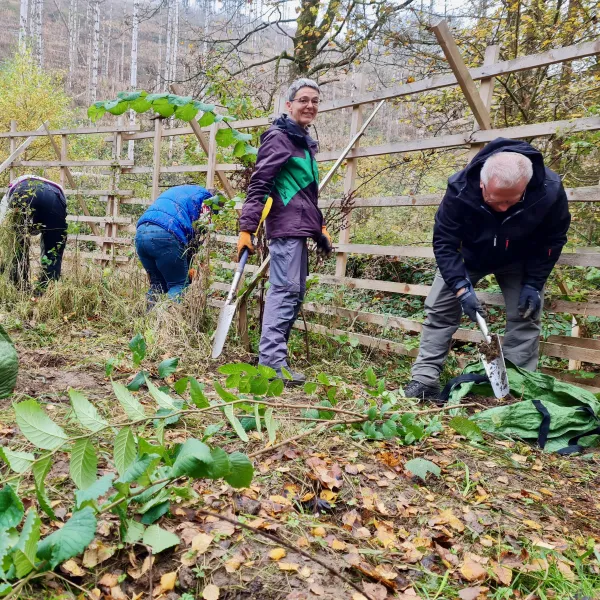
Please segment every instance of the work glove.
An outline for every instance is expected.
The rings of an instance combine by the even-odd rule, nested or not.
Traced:
[[[538,318],[541,307],[541,296],[539,291],[530,285],[524,284],[521,290],[518,307],[519,315],[524,319],[530,318],[534,319]]]
[[[245,231],[241,231],[238,238],[237,247],[237,258],[239,263],[243,249],[247,248],[250,255],[252,255],[256,252],[252,242],[252,236],[250,232]]]
[[[466,289],[458,298],[464,314],[468,316],[473,322],[477,322],[476,314],[478,313],[485,318],[486,312],[483,306],[480,302],[475,293],[469,281],[459,287]]]
[[[330,235],[327,230],[326,226],[322,226],[322,232],[320,236],[316,239],[317,251],[318,255],[324,258],[328,258],[331,254],[333,250],[332,242]]]

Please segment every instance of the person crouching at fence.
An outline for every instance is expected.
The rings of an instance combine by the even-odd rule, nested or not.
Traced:
[[[189,262],[190,256],[189,247],[196,235],[194,224],[203,212],[210,211],[209,207],[204,205],[205,201],[214,196],[210,191],[198,185],[179,185],[171,188],[162,193],[144,213],[138,221],[135,239],[135,245],[138,256],[150,279],[150,288],[147,294],[148,308],[152,308],[161,294],[167,294],[170,299],[177,299],[189,284]]]
[[[36,285],[36,292],[40,293],[45,289],[50,281],[59,279],[67,232],[67,202],[64,190],[59,184],[44,178],[32,175],[24,175],[12,181],[0,205],[0,223],[5,219],[12,238],[11,248],[3,248],[10,255],[10,279],[18,287],[25,289],[29,283],[29,256],[30,236],[40,234],[41,258],[40,276]]]
[[[271,367],[282,377],[282,367],[292,375],[291,384],[301,384],[305,379],[304,375],[290,371],[287,362],[287,345],[292,327],[298,315],[305,293],[308,268],[307,239],[312,238],[316,241],[318,250],[327,255],[332,251],[331,240],[324,224],[323,216],[318,206],[318,168],[315,159],[318,143],[308,135],[308,127],[316,119],[320,98],[320,89],[314,81],[300,78],[292,83],[286,94],[286,107],[289,115],[281,115],[261,137],[261,144],[239,223],[238,260],[246,247],[253,254],[252,234],[257,230],[268,198],[274,200],[266,221],[266,236],[269,241],[270,263],[270,282],[265,305],[259,352],[259,364]]]

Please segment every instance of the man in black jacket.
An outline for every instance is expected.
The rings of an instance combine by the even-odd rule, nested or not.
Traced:
[[[566,242],[570,219],[566,195],[560,177],[544,166],[542,154],[526,142],[497,138],[482,149],[466,168],[449,178],[446,194],[436,214],[433,237],[433,246],[438,268],[431,290],[425,302],[426,319],[423,325],[419,354],[412,370],[412,379],[405,389],[406,397],[436,399],[439,393],[439,377],[449,350],[452,336],[458,328],[462,312],[475,322],[477,312],[484,313],[473,287],[485,275],[494,274],[504,296],[507,318],[503,347],[505,357],[516,365],[531,370],[536,370],[539,354],[539,335],[544,286]]]

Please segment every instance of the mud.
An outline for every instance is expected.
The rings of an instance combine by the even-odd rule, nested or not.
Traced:
[[[480,343],[478,347],[479,351],[483,356],[488,363],[492,361],[501,356],[500,349],[499,340],[498,336],[492,335],[490,343],[484,341]]]

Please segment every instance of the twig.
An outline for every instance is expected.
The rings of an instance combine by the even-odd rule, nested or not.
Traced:
[[[234,525],[250,531],[257,535],[264,536],[277,544],[282,545],[294,552],[298,553],[321,566],[348,585],[370,600],[375,599],[360,588],[353,582],[331,567],[324,562],[307,552],[296,546],[294,546],[281,538],[257,529],[246,524],[217,513],[216,513],[199,508],[195,512],[226,521]]]
[[[91,600],[96,600],[96,597],[87,590],[81,586],[73,582],[60,574],[56,572],[50,573],[43,573],[46,574],[50,574],[62,580],[70,586],[72,586],[78,589],[84,593]]]
[[[249,458],[252,458],[293,442],[314,433],[319,433],[331,426],[337,424],[337,421],[330,421],[322,424],[322,425],[308,431],[303,432],[272,446],[267,447],[253,453],[249,454]]]

